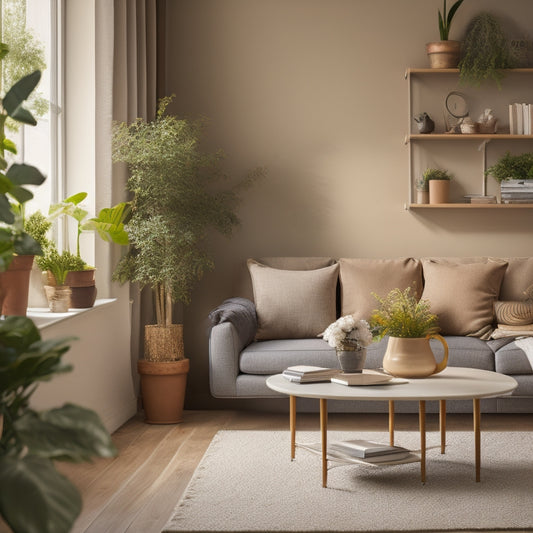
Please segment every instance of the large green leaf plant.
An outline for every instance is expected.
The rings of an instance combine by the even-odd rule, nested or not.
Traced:
[[[8,317],[0,322],[0,413],[3,417],[0,445],[0,515],[15,533],[65,533],[69,531],[81,510],[81,499],[78,489],[66,478],[57,472],[53,461],[81,462],[89,460],[93,457],[112,457],[117,453],[109,435],[97,415],[93,411],[71,404],[40,412],[33,410],[30,405],[31,396],[35,391],[39,382],[50,380],[54,375],[70,371],[71,367],[62,362],[62,357],[69,348],[67,339],[43,341],[37,329],[31,320],[25,317]]]
[[[21,124],[35,125],[36,121],[32,114],[24,107],[24,103],[31,94],[41,79],[41,71],[35,71],[16,82],[5,94],[1,99],[0,112],[0,271],[7,269],[14,254],[27,255],[38,255],[42,252],[39,244],[24,231],[24,204],[33,198],[33,193],[25,186],[32,185],[40,185],[46,179],[36,167],[30,165],[14,163],[9,166],[6,157],[6,152],[17,153],[15,143],[6,137],[6,121],[8,117]],[[0,44],[0,62],[8,52],[8,47],[4,44]]]

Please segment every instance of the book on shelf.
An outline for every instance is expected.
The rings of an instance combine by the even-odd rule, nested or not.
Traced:
[[[306,365],[298,365],[289,367],[282,372],[283,377],[293,382],[300,383],[329,382],[332,376],[339,374],[340,370],[335,369]]]
[[[381,458],[387,456],[391,457],[400,454],[408,454],[411,452],[407,449],[399,446],[393,446],[369,440],[350,440],[330,444],[331,449],[343,453],[352,457],[363,459]]]
[[[532,127],[533,105],[524,103],[514,103],[509,105],[509,114],[510,134],[521,135],[532,135]]]

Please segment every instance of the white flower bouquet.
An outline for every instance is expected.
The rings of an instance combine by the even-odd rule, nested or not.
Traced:
[[[347,345],[353,348],[358,349],[364,348],[371,344],[374,339],[370,330],[368,322],[364,320],[355,320],[352,315],[347,315],[340,318],[335,322],[329,325],[322,335],[324,339],[329,345],[337,350],[341,350]]]

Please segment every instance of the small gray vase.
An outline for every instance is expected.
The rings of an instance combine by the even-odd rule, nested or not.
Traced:
[[[366,348],[358,348],[347,345],[343,345],[342,349],[337,349],[336,352],[340,365],[341,369],[343,373],[361,373],[364,367],[366,359]]]

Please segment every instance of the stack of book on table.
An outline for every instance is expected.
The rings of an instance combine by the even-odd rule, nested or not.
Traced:
[[[533,203],[533,179],[509,179],[501,182],[500,186],[501,190],[501,199],[502,203]]]
[[[399,446],[392,446],[372,441],[364,440],[351,440],[331,444],[328,448],[328,454],[340,459],[345,458],[357,459],[369,463],[391,463],[403,461],[412,457],[410,450]]]
[[[296,366],[292,366],[283,371],[282,376],[292,382],[302,383],[325,382],[329,382],[332,376],[338,375],[340,371],[337,369],[326,368],[307,365],[300,365]]]

